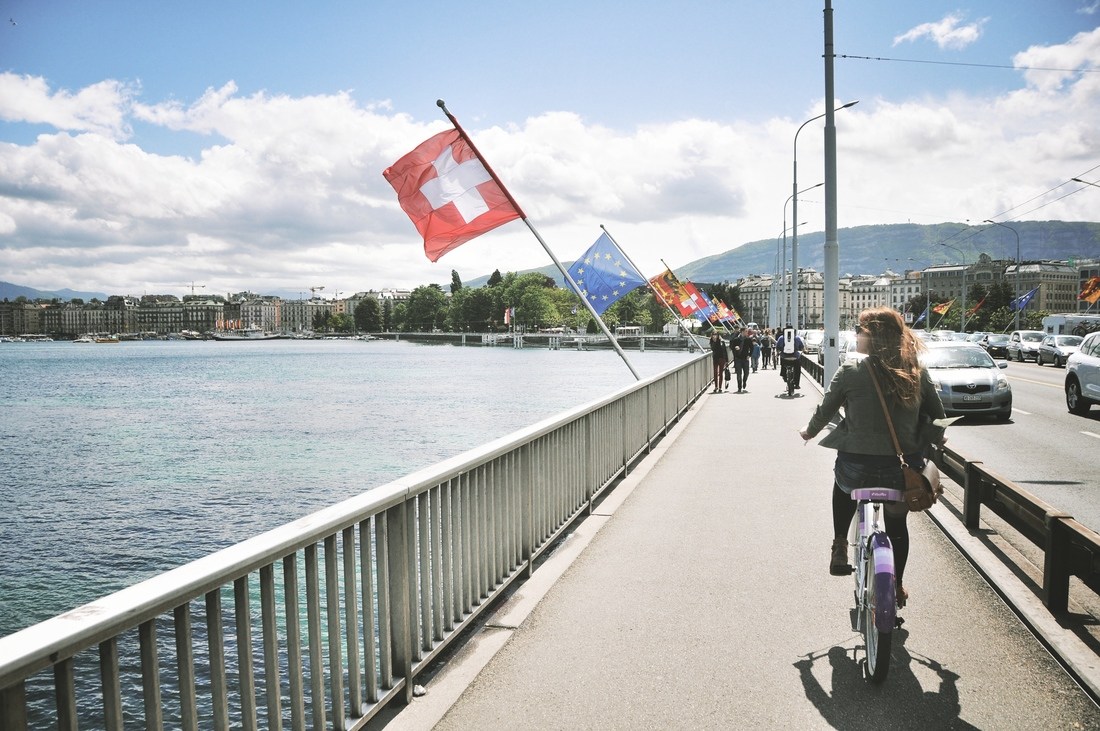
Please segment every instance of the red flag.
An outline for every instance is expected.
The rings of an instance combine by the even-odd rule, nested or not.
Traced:
[[[984,296],[980,301],[969,310],[967,311],[966,316],[971,317],[976,314],[979,309],[983,306],[985,300]]]
[[[662,273],[653,277],[649,281],[654,290],[668,306],[674,307],[684,317],[690,317],[695,310],[690,295],[671,271],[667,269]]]
[[[1085,284],[1080,294],[1078,295],[1078,299],[1086,301],[1090,303],[1094,303],[1100,300],[1100,276],[1093,276]]]
[[[489,172],[487,167],[457,128],[431,137],[384,171],[383,175],[396,191],[401,207],[408,215],[423,238],[426,256],[434,262],[446,253],[466,242],[499,226],[522,216]]]

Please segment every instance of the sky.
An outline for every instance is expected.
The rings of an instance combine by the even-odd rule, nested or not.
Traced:
[[[463,279],[546,266],[552,260],[522,220],[507,224],[431,262],[381,172],[425,139],[450,127],[435,101],[443,98],[554,253],[567,267],[607,229],[646,276],[755,241],[780,237],[789,220],[796,159],[799,191],[824,181],[824,119],[804,124],[825,111],[824,0],[559,1],[554,3],[399,1],[296,3],[274,0],[165,2],[0,0],[0,279],[25,286],[136,295],[240,292],[337,296],[363,290],[450,283],[452,269]],[[835,103],[859,102],[837,113],[837,225],[1035,220],[1100,220],[1100,189],[1070,181],[1075,177],[1100,184],[1100,0],[926,0],[920,3],[832,0]],[[799,231],[823,231],[826,199],[820,186],[798,196]]]

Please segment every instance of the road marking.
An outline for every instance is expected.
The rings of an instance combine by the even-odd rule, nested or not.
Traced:
[[[1020,377],[1015,375],[1008,376],[1013,380],[1026,382],[1058,389],[1061,390],[1064,386],[1061,384],[1053,383]]]
[[[1100,439],[1100,434],[1093,433],[1088,431],[1081,431],[1082,434],[1098,439]]]
[[[1015,408],[1013,412],[1017,414],[1032,415],[1032,412],[1028,412],[1018,408]]]

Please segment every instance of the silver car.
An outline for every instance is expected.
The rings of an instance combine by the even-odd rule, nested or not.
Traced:
[[[1037,360],[1039,346],[1045,335],[1042,331],[1030,330],[1019,330],[1011,332],[1006,348],[1006,359],[1010,360],[1015,359],[1021,363],[1026,359]]]
[[[1037,357],[1037,364],[1042,365],[1047,362],[1051,362],[1057,367],[1064,367],[1070,355],[1078,350],[1082,340],[1081,336],[1071,335],[1046,335],[1039,346]]]
[[[926,349],[921,356],[921,362],[927,369],[936,387],[945,412],[949,415],[993,415],[1002,420],[1009,420],[1012,409],[1012,393],[1010,383],[1001,370],[1007,367],[1007,362],[998,363],[982,348],[975,344],[956,341],[926,342]]]
[[[1094,332],[1084,338],[1077,353],[1071,355],[1067,362],[1067,370],[1065,382],[1065,392],[1067,408],[1071,412],[1078,415],[1086,415],[1092,404],[1100,404],[1100,332]]]

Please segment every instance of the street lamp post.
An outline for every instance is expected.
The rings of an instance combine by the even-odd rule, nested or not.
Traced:
[[[941,243],[940,245],[954,250],[959,253],[964,265],[963,273],[962,296],[962,301],[961,305],[962,309],[960,320],[960,332],[965,332],[966,302],[966,298],[967,294],[966,289],[966,277],[968,265],[965,260],[965,256],[961,250],[954,246],[946,243]]]
[[[1015,298],[1015,307],[1014,330],[1020,330],[1020,308],[1019,304],[1020,296],[1020,276],[1021,272],[1020,249],[1020,240],[1018,232],[1011,226],[988,219],[983,222],[1003,227],[1013,232],[1016,238],[1016,251],[1015,284],[1014,288]]]
[[[788,229],[797,232],[797,226],[805,223],[799,224],[796,218],[792,217],[792,226],[788,228],[786,224],[786,212],[787,204],[794,201],[794,210],[791,211],[796,216],[797,202],[797,196],[810,190],[823,186],[825,182],[821,182],[794,193],[785,200],[783,216],[784,227],[782,241],[782,250],[783,254],[780,266],[778,270],[779,274],[782,275],[786,264],[786,233]],[[795,279],[795,266],[794,245],[792,242],[792,286],[796,286]],[[785,319],[776,326],[781,327],[790,322],[790,319]],[[788,288],[788,294],[790,297],[790,288]],[[795,300],[791,297],[791,303]],[[788,310],[788,312],[793,312],[793,310]]]
[[[797,331],[798,325],[798,311],[797,306],[798,290],[797,237],[797,223],[792,228],[791,260],[792,264],[792,283],[790,297],[790,306],[791,324]],[[792,194],[793,203],[792,210],[792,220],[797,222],[797,198],[798,194],[797,171],[797,142],[799,134],[805,126],[812,122],[825,117],[827,113],[823,113],[805,121],[797,130],[794,137],[793,150],[793,171]],[[833,111],[837,111],[856,105],[858,100],[843,105]]]

